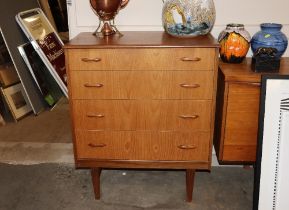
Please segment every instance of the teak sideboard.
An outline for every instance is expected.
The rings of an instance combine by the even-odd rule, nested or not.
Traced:
[[[261,84],[261,75],[266,73],[256,73],[251,70],[251,59],[248,58],[240,64],[232,64],[220,62],[219,65],[218,88],[217,95],[216,120],[215,128],[214,145],[219,163],[230,164],[250,164],[256,161],[256,151],[258,127],[260,90]],[[278,73],[267,73],[268,74],[285,74],[289,75],[289,58],[281,58],[280,69]]]
[[[74,137],[74,150],[76,167],[91,168],[96,200],[100,198],[100,176],[101,168],[128,168],[185,169],[187,173],[186,177],[187,189],[187,200],[191,201],[192,197],[195,169],[211,170],[212,141],[214,128],[215,98],[216,94],[218,58],[218,44],[211,35],[203,36],[192,39],[181,39],[172,37],[162,32],[124,32],[124,37],[114,36],[99,38],[89,33],[81,33],[65,45],[65,51],[68,76],[70,103]]]

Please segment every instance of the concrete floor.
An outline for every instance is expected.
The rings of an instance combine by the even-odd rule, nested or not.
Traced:
[[[36,117],[32,115],[27,117],[16,123],[12,123],[0,128],[0,210],[52,210],[56,209],[83,210],[93,209],[102,210],[140,210],[144,209],[153,210],[176,210],[237,209],[243,210],[252,209],[253,169],[245,170],[240,167],[213,167],[212,173],[200,172],[196,174],[193,203],[185,203],[185,171],[170,171],[104,170],[101,179],[101,185],[102,197],[100,201],[94,201],[89,170],[75,170],[73,163],[73,153],[71,139],[71,131],[68,104],[65,102],[52,111],[45,112]],[[213,156],[213,166],[218,164]]]
[[[48,143],[38,142],[40,143],[34,142],[0,142],[0,163],[5,163],[17,165],[27,165],[45,163],[60,163],[67,164],[67,163],[74,164],[73,149],[72,143]]]
[[[252,209],[252,196],[253,170],[245,170],[242,168],[232,167],[214,167],[211,173],[203,172],[197,172],[195,180],[194,196],[192,204],[185,202],[185,171],[146,171],[124,170],[104,170],[101,177],[101,190],[102,196],[100,201],[94,200],[92,185],[89,172],[88,170],[75,170],[72,165],[58,164],[46,164],[23,166],[0,164],[0,210],[52,210],[56,209],[79,210],[160,210],[246,210]]]
[[[72,143],[71,127],[68,102],[67,100],[63,100],[60,104],[55,107],[52,111],[45,111],[36,116],[32,114],[18,121],[17,123],[13,122],[9,122],[4,126],[0,127],[0,141],[5,142],[38,142],[55,143]]]

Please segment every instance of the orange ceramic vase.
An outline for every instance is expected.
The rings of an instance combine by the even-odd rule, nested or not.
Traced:
[[[223,62],[232,63],[241,63],[244,59],[250,47],[250,42],[251,38],[250,35],[245,29],[243,24],[228,24],[225,30],[222,31],[219,36],[218,40],[220,44],[220,50],[219,48],[220,56]]]

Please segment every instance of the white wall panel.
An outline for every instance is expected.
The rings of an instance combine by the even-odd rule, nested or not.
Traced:
[[[215,0],[215,4],[217,13],[217,18],[216,23],[217,25],[221,24],[225,24],[231,22],[239,22],[243,23],[247,25],[255,25],[264,22],[276,22],[280,23],[285,24],[289,23],[289,14],[288,10],[289,6],[289,0]]]
[[[127,25],[131,26],[146,25],[150,25],[148,26],[154,25],[156,26],[161,25],[161,21],[162,1],[160,0],[131,0],[127,6],[122,10],[121,9],[117,16],[116,21],[118,25]],[[97,17],[90,8],[89,1],[87,0],[74,0],[75,2],[76,20],[77,26],[94,26],[94,27],[98,25],[98,19]]]

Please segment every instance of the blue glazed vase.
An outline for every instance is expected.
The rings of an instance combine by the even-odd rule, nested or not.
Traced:
[[[258,48],[263,47],[269,47],[276,48],[278,52],[277,51],[276,57],[280,57],[283,55],[287,48],[288,44],[288,40],[284,33],[281,32],[282,25],[281,24],[273,23],[264,23],[260,25],[261,27],[261,31],[257,32],[252,38],[251,43],[251,47],[254,54]]]

